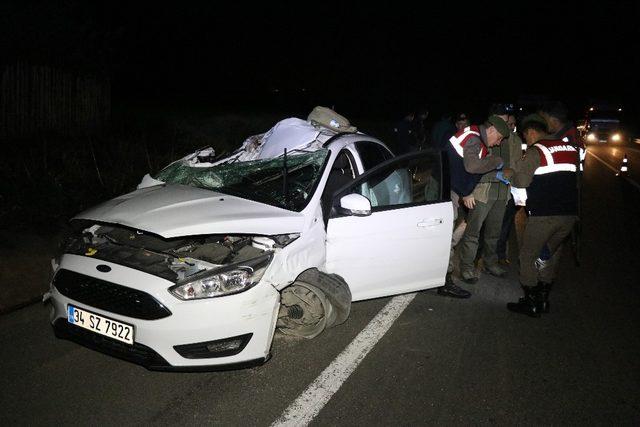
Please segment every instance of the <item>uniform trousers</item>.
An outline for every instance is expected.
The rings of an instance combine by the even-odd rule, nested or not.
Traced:
[[[523,287],[532,287],[536,286],[538,282],[552,283],[555,278],[558,264],[562,251],[562,245],[567,236],[571,233],[573,227],[577,219],[577,216],[530,216],[527,221],[523,237],[522,245],[520,251],[520,282]],[[551,254],[550,258],[546,263],[543,269],[537,270],[535,263],[536,259],[546,244]]]
[[[460,268],[462,272],[474,270],[474,262],[478,250],[480,234],[484,224],[484,238],[483,242],[482,255],[485,265],[495,265],[499,259],[496,253],[497,242],[500,236],[504,214],[506,207],[507,199],[498,199],[500,190],[498,185],[491,185],[487,202],[476,201],[475,207],[469,211],[467,218],[467,227],[460,243],[459,244]]]

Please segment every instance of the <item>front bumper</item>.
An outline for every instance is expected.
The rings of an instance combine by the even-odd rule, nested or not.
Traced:
[[[154,320],[145,320],[114,313],[68,298],[52,286],[51,291],[51,320],[56,336],[74,341],[93,349],[157,370],[211,370],[240,368],[264,363],[268,359],[279,307],[279,293],[271,286],[261,284],[243,293],[217,298],[192,301],[181,301],[168,292],[171,282],[143,272],[116,264],[89,257],[68,254],[62,257],[59,268],[142,291],[152,296],[171,312],[170,316]],[[70,304],[134,326],[134,346],[129,345],[67,323],[67,306]],[[185,358],[178,353],[174,347],[224,339],[249,334],[251,338],[239,354],[222,357]],[[111,271],[102,274],[96,267],[101,264],[111,266]]]
[[[262,358],[241,362],[227,364],[186,366],[173,366],[152,349],[137,342],[132,346],[72,325],[64,319],[57,319],[52,326],[56,337],[72,341],[91,349],[131,362],[141,365],[151,370],[164,371],[194,372],[199,371],[218,371],[248,368],[258,366],[266,362],[269,358]]]

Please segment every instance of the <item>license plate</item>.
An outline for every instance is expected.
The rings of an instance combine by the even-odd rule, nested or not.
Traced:
[[[132,325],[120,322],[74,306],[68,304],[67,315],[67,319],[69,323],[111,338],[133,345],[134,341],[134,329]]]

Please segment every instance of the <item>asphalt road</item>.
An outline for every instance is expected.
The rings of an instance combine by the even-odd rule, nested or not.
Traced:
[[[624,156],[627,156],[627,163],[628,167],[627,176],[632,179],[637,183],[640,183],[640,145],[633,140],[623,144],[605,143],[588,144],[588,150],[600,160],[605,162],[618,172],[619,172],[622,165]]]
[[[469,301],[441,298],[432,291],[420,292],[312,421],[314,425],[440,425],[640,424],[640,324],[638,243],[640,239],[640,191],[589,155],[585,165],[583,264],[577,269],[569,250],[565,251],[562,270],[551,296],[551,313],[537,320],[508,313],[504,304],[519,297],[514,262],[507,280],[483,276],[478,284],[467,287],[475,293]],[[241,371],[185,374],[153,372],[55,338],[48,324],[48,308],[36,304],[0,317],[0,425],[94,424],[271,425],[391,300],[387,298],[354,304],[349,321],[308,342],[277,335],[272,351],[274,357],[261,367]],[[616,155],[598,146],[598,157]]]

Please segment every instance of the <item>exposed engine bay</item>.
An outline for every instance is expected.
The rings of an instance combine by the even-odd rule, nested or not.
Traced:
[[[157,235],[113,224],[97,224],[82,220],[72,221],[74,231],[62,243],[61,252],[91,257],[133,268],[177,283],[199,273],[231,264],[242,263],[284,246],[297,238],[298,234],[270,236],[223,235],[192,236],[166,239]]]

